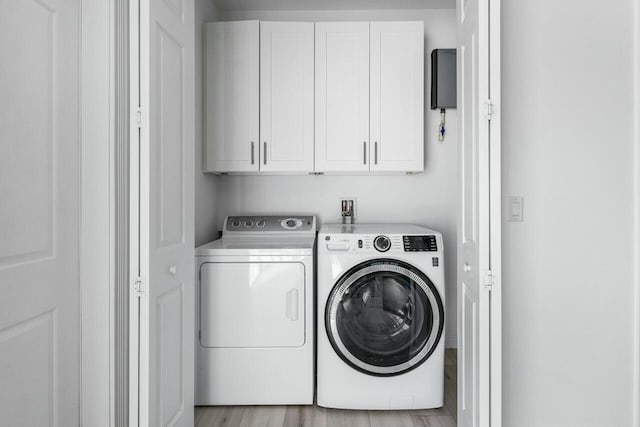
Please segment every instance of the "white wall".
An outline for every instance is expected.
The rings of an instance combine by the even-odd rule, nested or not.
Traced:
[[[203,97],[204,93],[203,86],[203,59],[204,23],[217,21],[218,13],[212,0],[195,0],[195,68],[196,72],[195,77],[196,104],[195,109],[195,139],[196,143],[195,152],[195,245],[198,246],[215,239],[218,232],[216,210],[218,203],[217,199],[218,189],[218,176],[203,173],[203,120],[204,116],[203,105]]]
[[[227,20],[258,19],[262,20],[309,21],[425,20],[425,160],[425,172],[419,175],[407,176],[226,176],[220,177],[219,186],[218,221],[220,226],[225,216],[230,214],[289,213],[310,213],[318,215],[322,222],[337,222],[339,214],[339,201],[342,196],[357,197],[357,221],[362,222],[404,222],[428,226],[443,232],[445,240],[447,291],[447,319],[446,342],[449,347],[456,347],[456,224],[458,200],[458,158],[456,110],[451,110],[447,112],[448,132],[446,142],[440,143],[437,139],[439,112],[430,110],[430,54],[432,49],[456,47],[455,12],[451,10],[412,10],[408,11],[262,11],[225,13],[221,18]]]
[[[576,0],[502,1],[503,186],[505,195],[524,195],[524,223],[505,223],[503,230],[503,315],[503,348],[504,426],[631,426],[633,421],[634,339],[634,119],[633,18],[633,1],[600,2]]]

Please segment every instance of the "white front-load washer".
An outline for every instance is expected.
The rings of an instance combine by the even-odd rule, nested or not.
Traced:
[[[348,409],[420,409],[442,407],[444,398],[444,326],[445,313],[443,241],[440,232],[414,225],[388,224],[336,225],[331,223],[322,227],[318,236],[317,329],[317,404],[324,407]]]
[[[315,216],[230,216],[225,221],[222,238],[196,249],[197,304],[196,311],[196,380],[195,405],[243,405],[312,404],[314,395],[314,247],[316,235]]]

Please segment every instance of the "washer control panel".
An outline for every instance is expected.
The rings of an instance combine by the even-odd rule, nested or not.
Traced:
[[[228,216],[225,221],[224,232],[230,232],[234,234],[239,234],[245,232],[249,233],[264,232],[306,232],[315,231],[315,218],[312,216],[284,216]]]
[[[420,236],[416,235],[410,236],[404,235],[403,240],[404,252],[410,252],[423,251],[434,252],[438,250],[437,245],[436,236],[432,235],[428,235]]]

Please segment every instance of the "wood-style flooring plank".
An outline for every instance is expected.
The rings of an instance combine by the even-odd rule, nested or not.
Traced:
[[[446,398],[445,400],[445,406],[439,408],[425,409],[413,410],[407,411],[410,415],[425,416],[449,416],[450,414],[446,406]]]
[[[327,409],[316,406],[287,406],[283,427],[327,427]]]
[[[367,411],[353,410],[348,410],[332,409],[327,411],[327,426],[334,427],[371,427],[369,416]]]
[[[456,421],[452,417],[448,416],[417,416],[413,415],[412,418],[414,423],[414,427],[456,427]]]
[[[257,406],[246,409],[239,425],[241,427],[283,427],[287,406]]]
[[[209,407],[196,407],[196,426],[201,427],[239,427],[246,410],[246,407],[238,406],[211,406]]]
[[[412,417],[408,411],[369,411],[370,425],[372,427],[414,427],[414,423]]]

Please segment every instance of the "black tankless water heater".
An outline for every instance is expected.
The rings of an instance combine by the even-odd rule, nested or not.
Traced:
[[[456,86],[456,49],[434,49],[431,54],[431,74],[432,78],[431,83],[431,109],[441,109],[456,108],[457,97]]]

